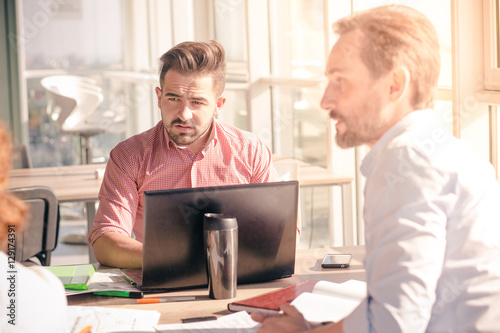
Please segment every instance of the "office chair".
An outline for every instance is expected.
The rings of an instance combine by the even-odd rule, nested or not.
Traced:
[[[70,75],[56,75],[43,78],[41,83],[48,93],[48,101],[47,110],[52,119],[57,123],[62,133],[79,135],[80,139],[81,159],[83,165],[91,162],[91,151],[90,138],[95,135],[106,132],[109,127],[111,122],[100,116],[92,115],[103,101],[102,89],[98,86],[96,81],[86,77]]]
[[[21,262],[31,261],[35,256],[43,267],[50,265],[52,251],[56,248],[59,228],[59,216],[58,201],[51,188],[42,186],[35,186],[30,187],[18,188],[9,190],[8,192],[22,200],[29,206],[29,212],[22,230],[16,233],[16,248],[15,252],[16,256],[16,261]]]

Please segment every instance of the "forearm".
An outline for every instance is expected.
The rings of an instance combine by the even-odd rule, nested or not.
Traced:
[[[94,254],[99,263],[107,266],[123,268],[142,268],[142,258],[143,248],[142,243],[125,235],[114,232],[110,232],[103,235],[96,240],[93,245]]]

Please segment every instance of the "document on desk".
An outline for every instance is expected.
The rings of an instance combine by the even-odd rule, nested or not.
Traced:
[[[68,322],[66,332],[71,333],[89,332],[96,333],[127,332],[156,332],[153,326],[157,325],[160,315],[159,311],[149,310],[138,310],[128,309],[85,306],[68,306]]]
[[[67,291],[68,290],[88,290],[88,283],[95,273],[95,267],[91,264],[85,264],[83,265],[74,265],[52,266],[47,266],[46,269],[50,271],[60,279]]]
[[[137,292],[138,290],[125,276],[120,269],[109,269],[97,270],[93,275],[88,282],[87,286],[87,290],[70,290],[66,289],[66,296],[76,295],[78,294],[95,292],[110,291],[122,291]]]
[[[351,313],[361,302],[367,296],[367,291],[366,282],[354,280],[350,280],[339,284],[326,281],[319,281],[314,287],[311,293],[306,292],[299,295],[296,299],[291,302],[303,315],[305,319],[312,323],[319,323],[328,321],[337,322]]]
[[[237,330],[240,333],[252,333],[256,332],[260,326],[260,323],[253,321],[250,316],[246,311],[242,311],[221,317],[216,320],[190,323],[159,325],[155,327],[158,332],[167,332],[171,333],[173,332],[212,333],[219,333]]]

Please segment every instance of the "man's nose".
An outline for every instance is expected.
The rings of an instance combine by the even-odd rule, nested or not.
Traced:
[[[323,96],[320,105],[321,108],[327,111],[329,111],[335,108],[336,106],[336,96],[335,91],[331,83],[329,83],[326,88],[323,94]]]
[[[179,112],[178,115],[179,119],[180,119],[184,122],[191,119],[192,117],[192,112],[186,104]]]

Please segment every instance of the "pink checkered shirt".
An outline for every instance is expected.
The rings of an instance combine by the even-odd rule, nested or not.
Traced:
[[[177,146],[170,138],[161,121],[152,129],[132,137],[120,143],[111,151],[99,195],[99,207],[88,240],[93,244],[96,239],[108,232],[116,232],[130,236],[133,230],[137,240],[143,241],[143,191],[166,189],[212,186],[278,181],[279,177],[272,163],[270,150],[252,133],[246,132],[215,120],[212,132],[212,138],[196,156],[188,149]]]

